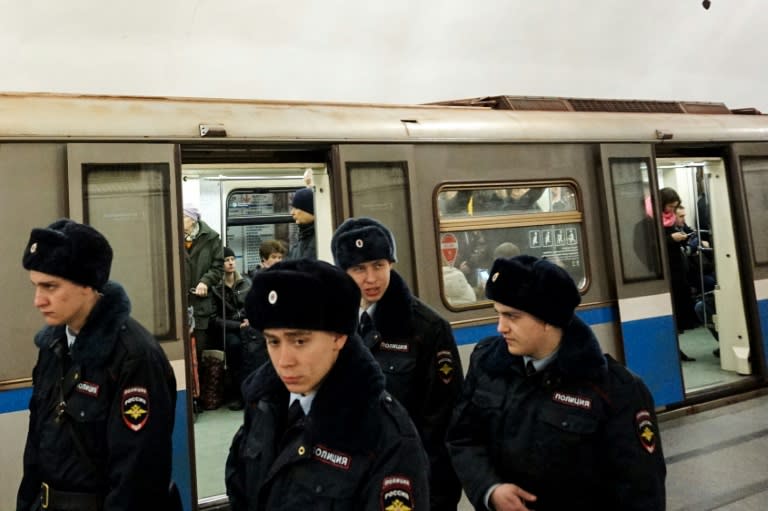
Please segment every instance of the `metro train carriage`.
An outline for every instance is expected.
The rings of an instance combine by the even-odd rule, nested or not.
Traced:
[[[313,179],[318,256],[331,262],[330,241],[335,226],[350,216],[372,216],[389,226],[397,237],[397,270],[417,294],[451,322],[466,367],[474,342],[496,331],[495,313],[483,289],[493,257],[525,253],[553,259],[573,276],[583,295],[577,314],[595,329],[603,348],[647,381],[660,412],[741,394],[765,386],[768,335],[768,117],[754,111],[732,111],[720,103],[594,100],[500,96],[414,106],[23,94],[0,94],[0,189],[4,211],[0,223],[7,240],[0,252],[6,339],[0,367],[0,426],[4,432],[0,509],[12,509],[21,472],[35,349],[32,338],[43,322],[32,305],[33,293],[20,257],[31,228],[65,216],[91,224],[106,234],[115,250],[112,278],[126,285],[135,317],[154,333],[174,364],[179,394],[174,441],[174,477],[183,492],[186,509],[225,508],[223,464],[232,436],[243,416],[225,407],[195,415],[192,404],[190,352],[183,279],[182,204],[193,203],[236,255],[241,274],[259,264],[258,243],[269,237],[295,244],[296,232],[289,210],[291,195],[302,187],[307,168]],[[697,325],[682,324],[679,302],[673,299],[671,270],[662,222],[659,189],[676,189],[698,242],[687,255],[687,297],[701,314]]]

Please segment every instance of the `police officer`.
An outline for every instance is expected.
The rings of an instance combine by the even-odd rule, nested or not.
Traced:
[[[461,389],[463,374],[456,344],[449,324],[434,311],[412,294],[404,281],[393,268],[396,257],[395,239],[389,229],[374,219],[362,217],[348,219],[339,226],[332,238],[332,251],[336,264],[355,280],[361,292],[360,323],[362,338],[384,371],[387,389],[405,406],[418,430],[430,460],[430,480],[431,510],[436,511],[455,510],[461,494],[459,482],[452,467],[444,441],[446,429],[453,409]]]
[[[498,336],[481,340],[473,352],[465,386],[448,432],[448,445],[464,489],[477,510],[513,511],[526,510],[590,510],[599,509],[653,511],[665,509],[665,467],[652,398],[643,382],[609,356],[603,355],[592,330],[573,314],[581,295],[567,272],[546,260],[524,255],[494,261],[485,291],[498,313]]]
[[[45,228],[33,229],[23,255],[23,264],[35,289],[34,304],[41,312],[47,325],[34,337],[40,353],[33,374],[33,391],[30,403],[30,421],[24,456],[24,472],[18,493],[17,511],[44,509],[77,511],[171,509],[181,503],[167,501],[171,472],[171,437],[174,421],[176,386],[172,368],[155,338],[130,316],[130,301],[119,283],[108,281],[113,252],[106,239],[92,227],[62,218]]]
[[[384,378],[374,359],[356,334],[357,312],[360,295],[355,283],[339,269],[325,262],[302,259],[278,263],[256,275],[246,301],[246,312],[252,326],[264,332],[270,361],[248,377],[243,386],[246,407],[244,424],[235,435],[226,466],[226,485],[232,511],[328,510],[371,511],[426,509],[428,501],[427,462],[417,433],[405,410],[384,388]]]

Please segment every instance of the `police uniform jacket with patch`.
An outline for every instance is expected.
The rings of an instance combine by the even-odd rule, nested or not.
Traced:
[[[266,364],[250,376],[243,385],[246,407],[244,424],[235,435],[226,465],[226,485],[232,511],[332,510],[364,511],[428,509],[427,461],[416,431],[404,408],[384,390],[384,381],[380,370],[357,336],[349,337],[335,364],[319,388],[308,415],[287,427],[288,392],[271,364]]]
[[[461,490],[445,446],[445,433],[460,392],[463,380],[463,373],[457,347],[449,324],[428,306],[412,295],[403,279],[395,271],[391,271],[389,287],[377,303],[373,313],[373,329],[364,335],[364,342],[370,349],[385,374],[387,390],[403,404],[408,411],[420,434],[430,460],[431,473],[430,486],[433,510],[455,509],[460,497]]]
[[[144,511],[155,508],[167,498],[171,474],[171,438],[174,422],[176,387],[174,375],[166,356],[153,336],[130,316],[130,302],[122,287],[114,282],[107,282],[100,298],[70,350],[67,346],[65,327],[45,327],[34,337],[40,353],[33,374],[34,387],[30,403],[30,425],[24,455],[24,475],[18,492],[17,511],[37,510],[41,504],[41,486],[44,482],[54,491],[86,493],[103,497],[103,509],[111,511]],[[52,496],[51,509],[57,509]]]
[[[529,509],[544,511],[609,509],[627,511],[655,511],[665,509],[665,465],[651,395],[642,381],[610,357],[603,355],[591,329],[575,317],[565,331],[556,358],[539,372],[526,376],[522,357],[509,354],[504,337],[488,338],[480,342],[473,352],[466,382],[448,432],[448,444],[452,459],[469,499],[478,510],[485,510],[484,496],[493,484],[512,483],[537,496],[539,500],[527,504]]]
[[[211,296],[211,288],[219,284],[223,275],[223,247],[219,234],[204,222],[199,220],[199,232],[190,249],[185,252],[185,281],[188,289],[195,288],[201,281],[209,287],[209,296],[203,297],[192,294],[188,295],[189,304],[194,308],[195,325],[196,329],[204,330],[208,328],[208,321],[215,312],[214,306]]]

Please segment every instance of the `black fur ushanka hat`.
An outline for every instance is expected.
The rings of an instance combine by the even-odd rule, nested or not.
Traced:
[[[112,248],[104,236],[93,227],[67,219],[59,219],[45,228],[36,228],[32,230],[23,255],[22,263],[24,268],[60,277],[84,286],[89,286],[98,291],[108,282],[113,255]]]
[[[498,258],[493,263],[486,286],[486,295],[489,299],[526,312],[554,326],[565,328],[572,320],[575,308],[579,305],[581,298],[573,279],[565,270],[547,260],[527,255],[521,255],[509,258]]]
[[[390,230],[379,222],[371,218],[361,217],[347,219],[337,229],[332,237],[331,248],[336,265],[345,270],[353,266],[364,262],[385,259],[391,262],[396,262],[396,246],[394,238]]]
[[[280,262],[255,275],[245,302],[245,309],[250,325],[259,330],[267,328],[289,328],[326,331],[350,335],[356,331],[360,301],[360,292],[356,283],[342,270],[326,262],[304,259]]]

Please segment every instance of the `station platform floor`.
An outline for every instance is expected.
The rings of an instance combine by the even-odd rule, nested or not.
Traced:
[[[763,395],[743,401],[684,416],[665,416],[660,419],[660,430],[667,467],[667,511],[768,511],[768,395]]]
[[[751,393],[749,398],[729,404],[711,403],[694,408],[676,410],[660,415],[659,426],[667,467],[667,511],[768,511],[768,390]],[[211,509],[204,503],[219,500],[209,497],[223,493],[223,465],[232,436],[242,418],[242,412],[230,412],[224,407],[219,410],[202,414],[198,420],[196,431],[199,451],[198,480],[202,507]],[[458,511],[473,511],[472,505],[463,497]],[[227,506],[215,506],[214,509],[227,509]]]

